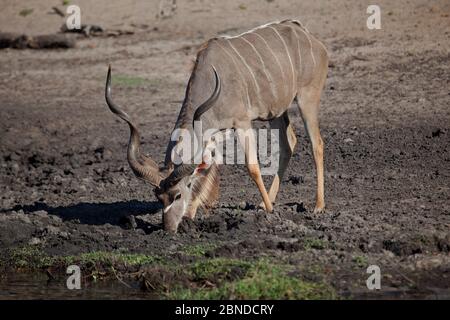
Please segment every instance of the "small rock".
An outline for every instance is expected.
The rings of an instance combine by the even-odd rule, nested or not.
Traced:
[[[61,185],[63,183],[64,179],[61,175],[58,174],[53,177],[53,182],[58,185]]]
[[[395,254],[391,251],[387,250],[383,250],[384,255],[385,255],[390,258],[394,258],[395,256]]]
[[[16,163],[11,164],[11,168],[10,166],[12,172],[14,173],[18,173],[20,168],[18,164]]]
[[[67,239],[71,238],[70,237],[68,232],[61,232],[59,233],[59,237],[60,237],[67,240]]]
[[[43,210],[38,210],[40,211],[36,211],[32,213],[35,216],[39,217],[44,218],[48,217],[48,212],[47,212]]]
[[[23,214],[19,214],[18,217],[19,220],[23,223],[27,224],[31,224],[31,220],[30,219],[27,215]]]
[[[20,155],[14,152],[4,158],[7,158],[4,160],[8,161],[12,161],[16,162],[20,161]]]
[[[350,143],[354,142],[354,140],[350,138],[347,138],[345,139],[344,140],[345,143]]]
[[[112,151],[109,149],[105,149],[102,156],[103,160],[108,160],[112,159],[113,155]]]
[[[80,165],[79,160],[78,160],[73,157],[70,160],[70,164],[74,170],[75,169],[80,168]]]
[[[42,243],[42,241],[38,238],[34,237],[30,239],[28,243],[31,245],[36,245]]]
[[[239,208],[243,210],[247,210],[248,207],[248,203],[245,201],[243,201],[239,203]]]
[[[49,215],[49,218],[55,222],[60,223],[62,222],[62,220],[59,216],[53,215]]]
[[[45,228],[45,233],[51,235],[58,235],[60,233],[60,229],[57,227],[50,225]]]

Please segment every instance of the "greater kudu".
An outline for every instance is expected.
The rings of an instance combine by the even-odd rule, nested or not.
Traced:
[[[201,119],[203,130],[210,129],[222,130],[230,128],[247,130],[252,127],[252,120],[269,120],[271,128],[279,129],[280,139],[280,155],[278,161],[278,169],[268,193],[264,185],[256,154],[257,147],[254,135],[237,138],[245,151],[247,170],[261,193],[263,205],[267,212],[271,212],[273,203],[279,190],[280,183],[296,144],[296,137],[287,112],[293,100],[297,101],[305,127],[312,145],[317,177],[317,187],[315,212],[320,212],[325,208],[324,197],[323,141],[320,134],[318,117],[320,96],[326,80],[328,67],[328,55],[324,45],[311,35],[297,20],[286,20],[281,22],[265,25],[234,37],[220,37],[209,40],[199,50],[193,70],[188,83],[184,101],[174,129],[188,129],[195,136],[193,121]],[[218,172],[216,163],[195,165],[183,164],[175,165],[172,160],[172,152],[178,141],[169,141],[164,167],[160,169],[154,161],[139,152],[139,132],[127,114],[122,111],[112,100],[110,94],[110,84],[111,74],[109,69],[106,87],[106,99],[111,111],[127,122],[131,131],[128,147],[128,161],[135,175],[153,184],[157,196],[164,206],[163,215],[164,229],[175,232],[183,217],[193,218],[199,206],[209,208],[218,199]]]

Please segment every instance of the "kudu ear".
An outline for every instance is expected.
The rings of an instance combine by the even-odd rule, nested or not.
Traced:
[[[197,176],[203,175],[203,176],[207,174],[211,166],[212,165],[205,162],[203,162],[197,166],[194,171],[193,174]]]

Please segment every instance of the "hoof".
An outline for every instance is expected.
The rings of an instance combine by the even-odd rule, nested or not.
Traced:
[[[325,212],[325,207],[315,207],[314,211],[312,212],[315,214],[317,214]]]
[[[257,206],[260,208],[264,210],[269,213],[271,213],[273,210],[273,206],[270,207],[269,210],[267,210],[265,205],[264,202],[262,202]]]

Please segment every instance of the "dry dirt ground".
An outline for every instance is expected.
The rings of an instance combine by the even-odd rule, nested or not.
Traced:
[[[450,105],[450,2],[443,0],[430,2],[417,0],[381,1],[382,30],[368,30],[366,7],[374,1],[219,1],[181,0],[173,16],[156,18],[159,1],[79,1],[82,23],[99,25],[108,30],[125,30],[128,34],[106,37],[77,38],[77,48],[65,50],[0,50],[0,248],[2,271],[0,297],[8,297],[9,279],[15,271],[46,274],[50,279],[68,255],[92,273],[94,264],[123,262],[113,279],[134,279],[147,290],[148,297],[177,297],[175,287],[188,296],[236,297],[313,298],[317,297],[364,298],[450,298]],[[327,210],[324,214],[313,215],[315,176],[310,146],[296,106],[290,112],[296,131],[298,143],[272,215],[254,208],[261,198],[243,166],[221,166],[220,202],[209,216],[198,215],[197,220],[183,222],[178,235],[170,235],[161,230],[160,208],[151,187],[134,178],[126,162],[127,127],[110,113],[104,101],[104,84],[108,62],[113,65],[114,97],[135,118],[143,133],[142,149],[162,164],[166,143],[177,116],[197,47],[210,37],[225,34],[234,35],[258,25],[284,18],[298,18],[329,49],[331,60],[328,79],[321,103],[321,128],[325,143],[326,193]],[[64,8],[59,0],[45,0],[38,3],[23,1],[2,1],[0,13],[0,31],[33,35],[57,32],[64,20],[50,13],[52,5]],[[281,278],[261,279],[246,263],[263,264],[272,271],[282,265],[286,273]],[[377,264],[381,270],[381,290],[371,291],[366,288],[366,267]],[[252,283],[252,275],[263,288],[254,295],[231,285]],[[291,293],[300,282],[316,290],[317,295]],[[203,274],[194,266],[212,266],[223,269]],[[111,269],[102,265],[91,274],[94,279]]]

